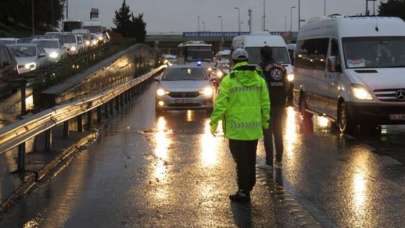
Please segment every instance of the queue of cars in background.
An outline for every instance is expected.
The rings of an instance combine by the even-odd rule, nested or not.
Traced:
[[[88,29],[77,29],[70,32],[46,32],[45,34],[32,37],[16,38],[0,38],[0,79],[11,79],[29,72],[34,71],[42,67],[59,62],[68,55],[76,55],[90,48],[95,48],[100,44],[108,42],[110,38],[107,32],[99,34],[92,34]]]

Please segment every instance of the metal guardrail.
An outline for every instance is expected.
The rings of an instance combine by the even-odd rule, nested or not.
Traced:
[[[26,119],[17,122],[0,129],[0,154],[2,154],[21,145],[25,147],[25,143],[36,136],[49,130],[59,125],[82,115],[110,102],[121,95],[141,84],[163,70],[166,67],[162,66],[144,75],[134,79],[126,83],[108,90],[100,94],[57,106],[46,110]],[[19,155],[23,156],[20,152]],[[24,162],[24,158],[23,160],[20,162]],[[25,153],[25,148],[23,152]]]

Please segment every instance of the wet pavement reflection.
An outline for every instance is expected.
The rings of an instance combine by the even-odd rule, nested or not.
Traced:
[[[227,196],[236,189],[234,163],[229,153],[227,141],[220,132],[216,138],[210,134],[209,115],[204,111],[172,111],[156,116],[154,112],[154,96],[155,86],[151,86],[129,109],[107,123],[97,143],[80,153],[67,168],[61,170],[51,181],[41,185],[6,214],[0,222],[0,227],[216,227],[315,227],[315,221],[325,227],[404,227],[405,175],[404,127],[382,127],[383,133],[377,136],[355,136],[341,137],[331,130],[331,123],[324,117],[298,114],[293,107],[287,108],[285,114],[285,150],[282,169],[257,169],[257,184],[252,195],[252,205],[243,205],[230,203]],[[264,162],[263,143],[259,142],[258,163]]]

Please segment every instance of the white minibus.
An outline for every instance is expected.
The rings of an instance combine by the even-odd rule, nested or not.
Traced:
[[[379,130],[379,125],[394,124],[405,124],[405,23],[401,18],[387,17],[348,17],[335,15],[325,18],[318,18],[310,20],[308,24],[302,27],[299,33],[295,58],[295,78],[294,97],[295,103],[302,112],[307,111],[329,117],[335,122],[338,129],[341,133],[353,131],[359,126],[364,129],[373,130]]]

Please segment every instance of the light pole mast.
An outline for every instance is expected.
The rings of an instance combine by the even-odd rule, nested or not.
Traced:
[[[234,9],[238,11],[238,32],[240,36],[241,33],[241,12],[239,7],[234,7]]]
[[[290,32],[292,32],[293,28],[293,9],[297,8],[294,6],[293,5],[290,9]]]
[[[300,31],[301,25],[301,0],[298,0],[298,31]]]
[[[249,33],[252,33],[252,9],[249,9],[248,11],[249,19],[248,23],[249,29]]]
[[[263,31],[266,31],[266,0],[263,0]]]

